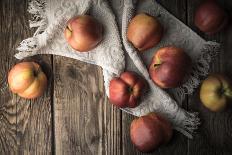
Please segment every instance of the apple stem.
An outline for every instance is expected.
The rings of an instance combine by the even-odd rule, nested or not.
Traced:
[[[72,32],[72,31],[69,25],[68,24],[66,28],[71,32]]]
[[[133,88],[131,87],[129,87],[129,93],[132,93],[133,92]]]
[[[33,72],[34,77],[36,77],[38,73],[35,69]]]
[[[230,98],[232,98],[232,90],[229,88],[228,87],[225,91],[225,95]]]
[[[161,65],[162,64],[154,64],[154,66],[155,68]]]

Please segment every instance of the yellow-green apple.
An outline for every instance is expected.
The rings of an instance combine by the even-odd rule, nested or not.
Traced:
[[[74,49],[80,52],[86,52],[96,47],[101,41],[103,37],[103,27],[96,19],[91,16],[87,15],[82,15],[75,17],[68,21],[68,22],[67,26],[65,30],[65,37],[69,45]]]
[[[213,34],[220,31],[221,30],[227,25],[228,21],[228,16],[224,10],[214,1],[216,0],[206,0],[198,7],[195,13],[195,17],[194,21],[196,26],[202,31],[208,34]]]
[[[164,118],[160,116],[153,112],[149,114],[133,120],[130,127],[130,135],[132,143],[136,146],[136,148],[142,152],[149,152],[153,151],[159,147],[160,145],[165,144],[169,142],[171,138],[173,133],[171,124]]]
[[[231,84],[229,80],[226,76],[218,74],[214,74],[212,75],[211,75],[203,81],[200,91],[200,98],[203,105],[212,111],[214,111],[215,112],[224,110],[229,100],[232,99],[232,88]]]
[[[146,92],[147,85],[146,81],[140,76],[134,72],[133,72],[128,71],[121,74],[120,77],[116,77],[114,78],[110,81],[109,90],[109,99],[112,104],[118,107],[123,108],[128,107],[132,108],[136,107],[139,103],[140,96],[142,95],[145,90]]]
[[[172,46],[167,46],[169,47],[164,47],[158,50],[153,57],[149,68],[149,73],[151,78],[154,82],[155,83],[162,88],[173,88],[181,85],[182,84],[184,79],[190,68],[191,64],[191,58],[185,53],[183,49]]]
[[[141,13],[137,15],[130,21],[130,22],[128,26],[127,35],[128,41],[132,43],[136,49],[137,48],[139,51],[143,51],[153,47],[157,45],[160,41],[162,37],[163,33],[163,28],[159,21],[156,18],[145,13]]]
[[[9,87],[12,92],[17,94],[22,97],[27,99],[31,99],[36,98],[42,95],[44,92],[47,86],[47,78],[40,66],[40,65],[34,62],[22,62],[17,64],[10,70],[10,71],[8,75],[8,81]]]

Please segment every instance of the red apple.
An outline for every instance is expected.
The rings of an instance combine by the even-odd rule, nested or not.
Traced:
[[[143,51],[146,50],[155,46],[159,43],[161,39],[163,34],[163,30],[162,26],[158,20],[154,17],[144,13],[139,13],[141,14],[136,15],[130,22],[128,26],[127,35],[128,41],[132,43],[136,49],[137,48],[139,51]]]
[[[150,114],[141,117],[132,121],[130,128],[130,135],[132,143],[136,146],[137,149],[143,152],[149,152],[153,151],[159,147],[160,145],[165,144],[169,142],[171,138],[173,133],[171,124],[164,118],[154,113],[150,113]]]
[[[171,140],[173,132],[172,131],[172,127],[170,123],[171,122],[168,122],[165,118],[160,116],[161,115],[156,115],[155,113],[151,113],[149,116],[153,118],[155,121],[155,119],[159,122],[161,127],[162,127],[163,135],[163,143],[165,144],[169,142]]]
[[[224,28],[228,22],[228,16],[224,10],[213,0],[206,0],[198,7],[195,13],[195,25],[202,31],[208,34],[214,34],[214,33],[218,32]]]
[[[139,103],[140,95],[141,97],[142,93],[146,90],[147,85],[144,79],[134,72],[130,72],[129,71],[122,73],[120,77],[113,78],[110,82],[109,91],[109,99],[111,103],[118,107],[123,108],[128,107],[132,108],[136,107]]]
[[[88,15],[80,15],[68,21],[68,24],[65,30],[65,37],[70,46],[74,49],[81,52],[86,52],[96,47],[101,41],[103,37],[103,26],[94,18]]]
[[[214,75],[210,75],[207,79],[206,78],[203,82],[201,86],[200,93],[200,98],[204,106],[208,108],[210,110],[216,112],[224,110],[228,102],[228,101],[232,99],[232,86],[230,81],[226,76],[218,74],[212,74]]]
[[[149,68],[149,72],[150,76],[154,82],[155,83],[162,88],[172,88],[180,86],[183,82],[184,79],[190,68],[191,64],[191,58],[185,53],[183,49],[172,46],[168,46],[160,49],[156,52],[153,58]]]
[[[15,93],[24,98],[29,99],[37,98],[43,94],[47,86],[47,78],[40,66],[40,65],[34,62],[23,62],[15,65],[10,71],[8,75],[8,81],[10,89],[13,93]]]

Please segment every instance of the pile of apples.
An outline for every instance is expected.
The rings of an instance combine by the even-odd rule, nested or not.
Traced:
[[[183,82],[186,75],[191,68],[191,59],[186,53],[183,49],[173,46],[168,46],[161,48],[155,52],[149,67],[149,73],[151,78],[155,84],[164,89],[169,88],[174,88],[180,86]],[[170,123],[163,117],[155,113],[151,113],[134,120],[131,124],[130,131],[130,135],[132,143],[136,146],[137,149],[143,152],[150,152],[154,150],[160,146],[160,145],[168,143],[172,136],[172,127]],[[112,104],[120,108],[134,108],[138,106],[142,95],[147,91],[148,85],[144,79],[136,73],[127,71],[120,75],[120,77],[116,77],[110,81],[109,92],[109,99]],[[130,22],[128,26],[127,33],[127,37],[129,42],[140,52],[144,52],[149,49],[155,47],[161,40],[163,36],[164,32],[163,27],[158,19],[145,13],[140,13],[135,16]]]
[[[191,69],[191,59],[182,48],[171,46],[166,46],[168,47],[163,47],[156,51],[152,59],[148,68],[150,77],[156,85],[163,89],[179,87],[184,81],[185,77]],[[151,113],[134,120],[131,124],[130,131],[131,142],[135,145],[137,149],[143,152],[150,152],[156,149],[161,145],[169,142],[172,136],[172,125],[163,117],[155,113]],[[38,63],[32,62],[22,62],[15,65],[10,71],[8,75],[8,81],[10,90],[22,97],[28,99],[33,99],[42,95],[47,86],[47,78]],[[80,15],[68,21],[67,26],[65,30],[64,35],[69,45],[78,52],[87,52],[96,47],[102,41],[104,36],[103,31],[103,25],[90,15]],[[143,77],[134,72],[126,71],[119,76],[112,79],[109,86],[109,99],[112,104],[120,108],[134,108],[138,106],[142,96],[148,89],[148,85]],[[164,33],[163,27],[157,18],[144,13],[139,13],[129,23],[127,31],[127,39],[140,53],[156,46],[161,40]],[[209,109],[213,111],[221,111],[226,107],[228,100],[232,98],[232,88],[229,80],[224,76],[217,74],[208,77],[202,84],[200,94],[200,98],[203,104]],[[228,17],[224,10],[212,0],[204,2],[200,5],[196,12],[195,19],[195,24],[199,29],[208,34],[213,34],[221,30],[226,24],[228,20]]]

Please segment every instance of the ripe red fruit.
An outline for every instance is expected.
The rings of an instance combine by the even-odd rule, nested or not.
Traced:
[[[150,76],[154,82],[155,83],[162,88],[174,88],[180,86],[183,82],[183,81],[191,66],[191,59],[184,51],[184,50],[173,46],[169,46],[160,49],[156,52],[153,58],[149,68],[149,72]]]
[[[91,16],[87,15],[80,15],[68,21],[67,28],[66,26],[65,33],[65,37],[69,45],[74,49],[81,52],[86,52],[94,48],[99,44],[103,37],[103,27],[96,19]]]
[[[153,47],[157,45],[160,41],[163,35],[163,28],[159,21],[154,17],[144,13],[139,13],[141,14],[136,15],[131,21],[128,26],[127,36],[128,40],[140,51],[143,51]]]
[[[147,85],[144,79],[134,72],[125,72],[120,75],[121,76],[115,78],[110,81],[109,92],[109,98],[110,102],[116,106],[121,108],[128,107],[132,108],[136,107],[139,103],[140,95],[141,97],[142,93],[146,90]]]
[[[202,31],[208,34],[214,34],[218,32],[224,28],[227,25],[228,21],[228,16],[224,10],[213,0],[207,0],[201,4],[197,9],[195,13],[195,17],[194,21],[196,26]]]
[[[149,152],[153,151],[159,147],[160,145],[165,144],[169,142],[171,138],[173,133],[171,124],[165,119],[162,117],[154,113],[150,113],[150,114],[141,117],[132,121],[130,128],[130,135],[132,143],[136,146],[136,148],[142,152]]]

